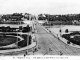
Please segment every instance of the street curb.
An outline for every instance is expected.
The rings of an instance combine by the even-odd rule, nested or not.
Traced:
[[[47,33],[50,33],[50,31],[44,27],[39,24]]]

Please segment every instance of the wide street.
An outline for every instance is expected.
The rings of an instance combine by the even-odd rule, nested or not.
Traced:
[[[36,38],[37,43],[37,47],[38,51],[33,54],[36,55],[70,55],[68,56],[73,55],[71,56],[76,55],[80,55],[80,49],[72,47],[64,43],[60,40],[59,40],[53,35],[49,32],[46,31],[40,24],[36,23],[35,26],[35,28],[37,32],[35,33],[34,34]]]

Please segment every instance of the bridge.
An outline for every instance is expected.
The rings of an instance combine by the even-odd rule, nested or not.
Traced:
[[[47,32],[47,31],[44,27],[37,23],[35,25],[36,34],[35,32],[34,34],[36,38],[38,51],[33,54],[36,55],[36,54],[39,55],[70,55],[68,56],[73,55],[71,56],[76,55],[80,55],[80,49],[73,47],[70,46],[66,44],[54,36],[54,33],[53,35],[49,32]]]

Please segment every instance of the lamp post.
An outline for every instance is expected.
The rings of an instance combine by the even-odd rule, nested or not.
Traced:
[[[27,46],[29,46],[29,35],[27,35]],[[28,48],[27,50],[27,55],[28,53]]]

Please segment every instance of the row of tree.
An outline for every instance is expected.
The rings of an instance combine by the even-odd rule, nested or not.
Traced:
[[[12,19],[17,20],[21,20],[22,16],[23,17],[22,13],[15,13],[11,14],[7,14],[2,16],[1,18],[7,20],[14,20]]]
[[[18,31],[23,32],[30,32],[31,31],[31,27],[28,25],[25,27],[19,26],[19,28],[11,28],[10,26],[4,27],[5,26],[0,27],[0,32],[17,32],[16,29],[18,29]]]
[[[44,14],[39,14],[38,16],[38,20],[46,20],[47,19],[49,21],[57,21],[55,20],[60,21],[69,21],[78,20],[79,22],[80,18],[80,14],[73,14],[61,15],[56,15]]]
[[[28,13],[22,14],[24,13],[15,13],[11,14],[6,14],[1,16],[0,21],[5,21],[9,20],[10,21],[15,21],[13,20],[18,21],[24,20],[22,18],[29,20],[35,19],[37,18],[33,15]]]

